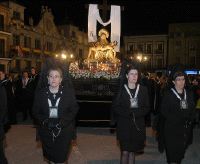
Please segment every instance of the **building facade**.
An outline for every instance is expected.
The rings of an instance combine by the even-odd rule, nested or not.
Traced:
[[[170,24],[169,27],[169,55],[168,61],[169,59],[169,64],[172,65],[178,63],[182,64],[183,65],[188,68],[196,68],[200,69],[200,23],[177,23],[175,24]]]
[[[24,13],[25,7],[13,1],[5,1],[0,4],[2,7],[7,8],[9,14],[8,23],[8,30],[11,34],[11,38],[9,41],[9,45],[7,51],[7,56],[10,60],[9,71],[12,72],[20,72],[26,69],[30,70],[31,67],[35,67],[39,70],[41,66],[43,60],[48,57],[53,57],[56,51],[61,47],[63,38],[58,31],[57,27],[54,23],[54,18],[51,11],[48,7],[42,7],[41,12],[41,18],[39,22],[35,26],[32,18],[29,18],[29,24],[25,24],[24,17]]]
[[[68,24],[55,26],[54,17],[50,9],[46,6],[41,8],[41,19],[36,24],[30,16],[29,22],[25,24],[24,17],[25,17],[24,13],[25,7],[15,2],[15,1],[8,0],[0,3],[0,68],[8,72],[19,72],[25,69],[30,69],[30,67],[36,67],[40,69],[42,63],[45,58],[52,57],[64,50],[70,55],[72,54],[74,58],[73,60],[77,60],[81,64],[87,58],[89,49],[87,32],[81,31],[78,27]],[[164,35],[154,35],[132,36],[123,36],[124,45],[120,47],[121,51],[116,56],[121,59],[126,58],[139,61],[146,69],[151,70],[167,68],[168,66],[176,64],[182,64],[189,68],[200,68],[200,23],[178,23],[169,25],[168,34]]]
[[[9,9],[7,7],[0,5],[0,69],[6,72],[9,72],[9,66],[11,63],[11,59],[9,55],[10,44],[11,40],[11,33],[9,31],[10,14]]]
[[[160,69],[165,68],[167,64],[168,43],[168,36],[166,35],[144,35],[142,36],[125,36],[124,39],[124,52],[125,58],[130,58],[128,59],[135,60],[141,62],[144,67],[149,70]]]
[[[68,55],[71,54],[73,54],[74,58],[74,60],[76,60],[81,64],[86,57],[87,59],[88,51],[88,37],[86,32],[79,30],[80,29],[76,26],[72,25],[59,25],[58,27],[59,31],[63,38],[64,39],[62,48],[67,51]]]

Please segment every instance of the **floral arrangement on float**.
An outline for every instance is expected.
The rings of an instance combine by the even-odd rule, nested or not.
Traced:
[[[75,63],[71,63],[69,68],[69,72],[72,78],[75,79],[92,79],[90,78],[99,79],[103,79],[108,80],[115,79],[119,78],[120,70],[120,68],[116,69],[108,69],[110,70],[104,69],[106,70],[102,69],[98,69],[94,67],[95,68],[90,67],[89,69],[87,68],[80,69],[77,63],[78,62],[73,62]]]

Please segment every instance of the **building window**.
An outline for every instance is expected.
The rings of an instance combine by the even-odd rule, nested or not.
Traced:
[[[4,31],[4,16],[0,14],[0,31]]]
[[[31,48],[31,38],[26,36],[24,36],[24,47]]]
[[[20,20],[20,12],[14,11],[13,12],[13,18],[19,20]]]
[[[190,51],[195,51],[196,49],[195,45],[194,44],[190,44]]]
[[[182,46],[182,42],[180,40],[175,42],[175,47],[176,49],[180,49]]]
[[[35,39],[35,49],[41,49],[41,41],[39,39]]]
[[[20,60],[16,60],[16,70],[19,71],[20,71],[20,66],[21,68],[20,64]]]
[[[137,48],[136,47],[136,43],[128,43],[128,51],[127,49],[128,53],[129,54],[133,54],[134,52]]]
[[[152,52],[152,44],[148,43],[147,42],[146,48],[146,52],[147,54],[151,54]]]
[[[157,59],[157,66],[158,68],[162,68],[163,66],[163,59]]]
[[[169,34],[169,38],[174,38],[174,32],[170,32]]]
[[[47,42],[46,45],[47,45],[47,49],[48,51],[52,51],[53,49],[53,44],[51,42]]]
[[[139,44],[137,45],[137,49],[139,52],[143,52],[144,48],[144,45],[143,44]]]
[[[0,39],[0,56],[1,58],[5,57],[5,40],[4,39]]]
[[[156,46],[155,52],[156,54],[160,54],[163,53],[163,43],[157,43]]]
[[[26,61],[26,69],[30,70],[31,68],[31,61]]]
[[[181,37],[181,32],[175,32],[175,37]]]
[[[133,52],[133,44],[129,44],[131,45],[128,45],[128,54],[134,53]]]
[[[180,63],[180,57],[176,56],[175,61],[176,63]]]
[[[0,70],[6,71],[5,70],[5,65],[4,64],[0,64]]]
[[[196,57],[192,56],[188,59],[191,60],[189,62],[190,66],[195,66],[196,62],[195,64],[195,58]]]
[[[41,70],[41,62],[36,62],[36,66],[38,72],[39,71]]]
[[[19,35],[15,35],[14,33],[13,38],[13,45],[16,46],[20,45],[20,36]]]

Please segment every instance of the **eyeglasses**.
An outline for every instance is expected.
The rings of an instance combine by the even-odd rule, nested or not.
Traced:
[[[178,78],[178,77],[174,80],[177,81],[185,81],[185,78]]]

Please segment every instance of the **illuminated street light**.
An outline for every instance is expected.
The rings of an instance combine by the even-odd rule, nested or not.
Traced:
[[[59,53],[58,51],[55,55],[55,59],[56,58],[60,60],[65,60],[66,62],[70,62],[74,59],[74,55],[71,53],[69,53],[65,50],[63,50]]]
[[[63,53],[61,55],[62,60],[63,59],[67,59],[67,55]]]
[[[145,55],[143,58],[144,61],[147,61],[148,59]]]
[[[143,57],[141,56],[143,55],[138,55],[137,58],[138,61],[139,59],[139,62],[142,62]]]
[[[140,54],[136,56],[136,59],[140,62],[144,62],[148,60],[147,56],[142,56],[144,55]]]
[[[73,54],[70,54],[70,57],[71,59],[75,57],[74,56]]]

